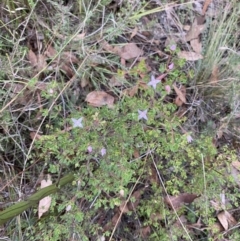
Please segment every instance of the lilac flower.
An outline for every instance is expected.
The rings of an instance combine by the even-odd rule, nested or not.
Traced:
[[[68,205],[66,208],[66,210],[67,212],[71,210],[71,205]]]
[[[189,134],[187,137],[187,142],[190,143],[194,140],[193,139]]]
[[[78,119],[72,118],[71,119],[73,123],[73,128],[78,127],[83,128],[83,126],[82,122],[83,118],[82,117]]]
[[[162,82],[160,80],[156,79],[155,79],[154,75],[151,75],[151,81],[146,85],[151,86],[155,89],[156,89],[156,85],[160,82]]]
[[[88,146],[87,150],[88,150],[89,153],[91,153],[93,149],[92,146]]]
[[[171,89],[171,88],[168,84],[167,86],[166,84],[165,89],[168,95],[169,93],[170,95]]]
[[[174,67],[174,63],[172,63],[168,66],[169,70],[172,70]]]
[[[138,117],[138,120],[143,119],[148,120],[147,113],[148,110],[142,110],[144,111],[138,110],[138,115],[139,113]]]
[[[170,46],[170,50],[175,51],[176,49],[176,45],[174,44]]]
[[[101,154],[102,156],[106,155],[106,149],[104,148],[101,149]]]

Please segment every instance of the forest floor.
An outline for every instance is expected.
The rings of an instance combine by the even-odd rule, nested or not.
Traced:
[[[56,241],[65,240],[117,241],[147,240],[176,241],[195,240],[234,241],[240,240],[240,196],[239,192],[240,182],[240,58],[239,1],[211,0],[181,1],[105,0],[79,1],[75,0],[39,1],[25,0],[23,4],[13,0],[2,0],[0,14],[0,211],[0,240],[13,240]]]

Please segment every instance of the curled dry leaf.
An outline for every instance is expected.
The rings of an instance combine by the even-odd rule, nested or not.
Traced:
[[[181,194],[180,194],[176,196],[169,196],[165,197],[164,202],[165,200],[165,203],[169,205],[172,209],[178,209],[184,205],[185,203],[189,203],[188,204],[193,202],[197,197],[199,197],[198,195],[194,194],[187,193],[183,193]]]
[[[37,62],[38,60],[37,65],[37,71],[41,71],[46,68],[47,64],[45,56],[42,54],[38,54],[37,57]]]
[[[44,55],[45,55],[49,58],[51,58],[55,56],[56,56],[57,52],[52,45],[49,44],[46,49],[44,53]]]
[[[44,198],[39,201],[38,210],[38,217],[40,220],[40,218],[43,214],[49,210],[51,203],[51,198],[52,197],[48,196]],[[48,180],[46,181],[47,180],[42,180],[41,183],[41,188],[43,188],[51,185],[52,184],[51,177],[52,176],[48,175]]]
[[[200,54],[202,50],[202,44],[198,38],[196,39],[192,39],[190,42],[190,43],[192,47],[192,48],[195,52]]]
[[[181,58],[182,58],[189,61],[195,61],[201,59],[203,59],[203,56],[201,54],[193,52],[189,51],[191,52],[186,51],[182,51],[178,53],[178,57]]]
[[[224,211],[220,212],[217,216],[217,217],[219,221],[223,227],[225,231],[229,229],[231,227],[237,224],[237,222],[231,214],[227,211]]]
[[[118,50],[119,51],[118,53],[120,57],[126,60],[127,60],[141,56],[143,53],[143,52],[140,48],[139,49],[135,43],[129,43],[127,44]]]
[[[40,140],[41,136],[41,135],[36,132],[30,132],[30,136],[32,140],[36,139],[34,140]]]
[[[177,99],[176,97],[175,102],[177,106],[181,106],[184,103],[186,103],[186,97],[185,99],[186,93],[186,88],[183,86],[181,86],[181,89],[178,88],[175,83],[172,85],[177,95]]]
[[[106,105],[110,108],[113,108],[114,101],[114,97],[110,95],[103,91],[93,91],[89,93],[86,98],[85,101],[89,103],[89,105],[96,107],[100,107]]]
[[[205,27],[203,23],[204,22],[204,18],[203,16],[199,16],[195,18],[193,22],[191,27],[186,36],[186,41],[190,41],[194,39],[198,39],[199,35],[203,32],[204,28]]]
[[[234,161],[230,164],[239,171],[240,171],[240,162],[238,161]]]
[[[218,82],[219,71],[217,66],[215,65],[212,70],[212,73],[210,78],[210,82],[212,85],[216,85]]]
[[[138,30],[138,29],[139,28],[135,27],[132,32],[130,38],[131,39],[137,34]]]
[[[28,53],[28,56],[27,56],[29,60],[31,65],[33,66],[31,67],[36,67],[37,66],[38,60],[36,54],[30,49]]]
[[[145,226],[141,228],[140,231],[141,237],[145,239],[148,238],[149,234],[150,236],[151,230],[150,226]]]
[[[72,63],[77,64],[79,61],[77,57],[75,56],[73,52],[65,51],[67,52],[63,52],[63,56],[62,54],[63,60],[66,64],[67,63],[71,64]]]

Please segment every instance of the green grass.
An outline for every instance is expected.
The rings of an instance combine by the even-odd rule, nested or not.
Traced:
[[[37,219],[37,205],[23,210],[22,214],[15,217],[6,223],[0,236],[16,240],[104,240],[161,240],[214,240],[222,238],[238,240],[237,225],[225,231],[212,232],[212,227],[219,222],[217,216],[221,210],[228,210],[239,223],[237,208],[239,201],[238,186],[235,175],[230,173],[232,161],[238,160],[237,152],[239,136],[238,120],[239,116],[239,100],[238,41],[239,9],[236,2],[232,0],[232,8],[208,23],[209,30],[202,37],[204,59],[190,63],[178,58],[177,52],[191,48],[188,44],[180,41],[174,51],[158,42],[144,39],[141,31],[130,40],[134,27],[142,25],[141,18],[152,18],[153,27],[157,28],[156,15],[162,12],[165,7],[143,1],[123,2],[118,5],[110,1],[59,1],[35,2],[26,0],[22,3],[15,1],[4,1],[0,21],[0,86],[0,153],[1,161],[0,185],[2,196],[3,209],[21,200],[29,200],[39,187],[40,180],[50,173],[55,184],[68,173],[74,173],[74,182],[53,195],[50,209],[41,219]],[[127,42],[134,42],[144,51],[144,58],[129,60],[124,65],[119,56],[103,47],[104,40],[114,47],[124,46]],[[95,90],[104,91],[115,97],[114,107],[92,107],[85,102],[86,95]],[[198,198],[178,208],[170,208],[165,197],[178,196],[185,193],[196,194]],[[29,49],[36,54],[45,54],[50,43],[56,51],[45,58],[46,63],[35,66],[29,60]],[[176,95],[172,85],[187,87],[186,104],[179,108],[174,102]],[[154,89],[148,85],[152,74],[156,77],[167,71],[169,75]],[[226,205],[219,210],[214,209],[212,202],[221,203],[220,195],[224,192],[227,200]],[[214,67],[218,66],[218,82],[210,84],[210,78]],[[72,118],[82,118],[83,128],[73,126]],[[147,110],[148,120],[139,119],[139,111]],[[112,86],[113,77],[123,83],[119,86]],[[172,37],[175,33],[174,27],[164,26],[171,31],[167,36]],[[192,14],[191,5],[179,4],[185,9]],[[127,95],[137,86],[138,90],[131,96]],[[168,84],[172,88],[169,95],[165,88]],[[171,63],[175,63],[173,69],[167,69]],[[177,115],[182,109],[184,116]],[[67,60],[66,53],[73,58]],[[201,226],[193,226],[199,221]]]

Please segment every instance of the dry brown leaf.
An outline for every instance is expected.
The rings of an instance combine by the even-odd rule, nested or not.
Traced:
[[[132,197],[136,198],[135,199],[135,201],[131,202],[131,200],[128,204],[128,208],[130,212],[131,211],[135,210],[138,205],[140,201],[140,198],[143,192],[143,189],[140,189],[136,191],[132,194]]]
[[[111,87],[122,86],[123,85],[125,81],[123,77],[115,76],[116,75],[112,76],[112,77],[109,82],[109,86]]]
[[[45,56],[42,54],[38,54],[37,57],[37,71],[39,71],[39,72],[46,68],[47,64]]]
[[[202,11],[202,13],[204,16],[208,7],[212,1],[213,0],[205,0]]]
[[[100,107],[106,105],[110,108],[113,108],[114,101],[114,97],[110,95],[103,91],[93,91],[89,93],[86,98],[85,101],[89,103],[89,105],[96,107]]]
[[[43,214],[49,210],[51,203],[51,198],[52,197],[48,196],[44,198],[39,201],[38,210],[38,217],[40,220],[40,218]],[[48,177],[47,182],[46,180],[42,180],[41,183],[41,188],[43,188],[51,185],[52,184],[51,177],[49,174]]]
[[[130,38],[131,40],[138,32],[138,28],[136,26],[133,30],[131,35]]]
[[[32,66],[32,67],[36,67],[38,63],[38,60],[36,54],[30,49],[28,53],[28,58]]]
[[[192,48],[195,52],[200,54],[202,50],[202,44],[199,39],[199,38],[195,39],[192,39],[190,42]]]
[[[237,168],[234,167],[236,166],[231,165],[230,168],[231,174],[234,179],[234,180],[238,185],[240,188],[240,174]]]
[[[164,216],[162,214],[158,213],[153,213],[150,215],[150,219],[154,222],[161,220],[164,220]]]
[[[120,204],[119,209],[122,213],[127,213],[131,210],[128,209],[128,205],[127,205],[125,200]]]
[[[139,49],[135,43],[128,43],[119,50],[118,51],[119,56],[124,59],[127,60],[141,56],[143,53],[143,52],[140,48]]]
[[[77,57],[75,56],[73,52],[65,51],[67,52],[63,52],[62,58],[63,56],[63,61],[66,63],[73,64],[71,63],[77,64],[79,61]]]
[[[181,58],[182,58],[189,61],[195,61],[201,59],[203,59],[203,56],[201,54],[189,51],[190,52],[186,51],[182,51],[178,53],[178,57]]]
[[[126,88],[128,89],[123,90],[123,94],[127,95],[131,97],[132,97],[137,94],[138,90],[138,85],[136,85],[130,88]]]
[[[218,82],[219,71],[217,66],[215,65],[213,68],[212,73],[210,79],[210,83],[214,85],[216,85]]]
[[[145,226],[141,228],[140,231],[141,237],[145,239],[148,238],[148,237],[151,232],[151,230],[150,226]]]
[[[238,161],[234,161],[230,164],[239,171],[240,171],[240,162]]]
[[[226,214],[225,216],[225,211],[221,211],[223,212],[220,212],[217,216],[218,219],[225,231],[228,230],[228,222]]]
[[[186,103],[186,96],[185,98],[186,94],[186,89],[183,85],[180,90],[179,88],[178,88],[175,83],[172,85],[177,95],[177,99],[176,97],[175,102],[179,107],[180,105],[181,107],[182,103]]]
[[[85,36],[85,33],[80,33],[82,34],[77,34],[73,39],[73,41],[76,41],[83,40]]]
[[[204,21],[204,17],[202,16],[198,16],[197,18],[196,16],[192,24],[190,29],[186,35],[185,39],[187,40],[185,41],[189,41],[194,39],[198,39],[200,34],[203,32],[204,28],[204,24],[202,24]]]
[[[45,55],[49,58],[51,58],[55,56],[56,56],[57,52],[52,45],[49,44],[46,49],[44,53],[44,55]]]
[[[142,81],[139,81],[138,84],[139,87],[143,89],[148,89],[149,87],[146,82]]]
[[[139,158],[140,157],[140,153],[139,153],[138,149],[134,148],[134,152],[133,155],[135,159]]]
[[[35,137],[35,140],[40,140],[41,136],[42,135],[40,135],[36,132],[30,132],[30,136],[33,141]]]
[[[24,88],[25,87],[24,84],[16,83],[6,83],[5,86],[5,88],[9,90],[10,91],[15,94],[19,94]]]
[[[116,50],[118,49],[116,49],[106,41],[104,40],[100,42],[101,47],[105,50],[109,52],[116,53],[117,55],[117,51]]]
[[[164,201],[173,209],[178,209],[184,205],[185,203],[189,203],[188,204],[193,202],[197,197],[199,197],[198,195],[194,194],[187,193],[184,193],[180,194],[176,196],[169,196],[165,197]]]
[[[60,65],[60,69],[70,78],[74,76],[74,73],[72,69],[68,64],[63,63]]]

